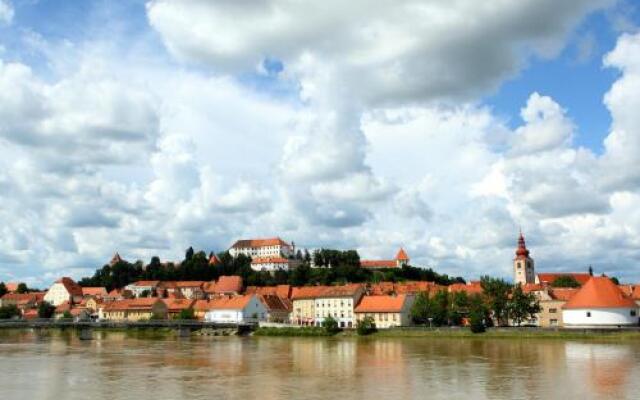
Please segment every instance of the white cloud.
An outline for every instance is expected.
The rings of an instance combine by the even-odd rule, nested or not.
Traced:
[[[0,0],[0,25],[4,24],[9,26],[12,22],[14,15],[14,9],[11,3],[7,0]]]

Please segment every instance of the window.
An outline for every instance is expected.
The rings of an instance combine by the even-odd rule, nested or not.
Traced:
[[[635,317],[637,315],[637,311],[635,310],[631,310],[630,312],[630,316],[633,317]]]
[[[549,313],[557,313],[557,309],[555,308],[550,308],[549,311]]]
[[[586,317],[591,317],[591,312],[587,311],[586,313]]]
[[[553,326],[557,326],[558,324],[558,320],[556,319],[550,319],[550,325]]]

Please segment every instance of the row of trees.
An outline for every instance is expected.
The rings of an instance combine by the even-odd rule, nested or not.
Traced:
[[[30,290],[25,283],[19,283],[16,289],[16,293],[22,294],[23,293],[28,293]],[[0,297],[4,296],[8,291],[8,290],[4,282],[0,282]]]
[[[532,293],[525,293],[520,285],[512,285],[503,280],[485,276],[480,280],[484,293],[469,295],[465,292],[449,293],[442,291],[437,292],[431,296],[425,293],[419,294],[411,310],[411,316],[414,322],[421,325],[438,326],[451,326],[462,325],[464,318],[468,318],[471,326],[481,331],[487,326],[492,326],[494,320],[499,325],[506,325],[511,321],[518,326],[534,317],[540,310],[539,302]]]
[[[147,265],[140,261],[132,263],[123,260],[111,265],[106,265],[96,271],[92,277],[84,278],[78,282],[82,286],[104,286],[109,290],[123,287],[130,283],[140,280],[193,280],[212,281],[223,275],[240,275],[247,285],[260,286],[287,284],[298,286],[321,284],[391,281],[395,282],[409,280],[432,281],[442,285],[448,285],[455,282],[465,283],[461,277],[455,278],[439,274],[431,269],[425,269],[408,266],[402,268],[379,271],[371,271],[360,267],[360,259],[358,253],[353,250],[344,251],[325,249],[315,252],[313,256],[314,263],[318,268],[310,268],[311,257],[308,253],[300,254],[300,266],[290,271],[277,271],[273,274],[263,271],[255,271],[251,269],[251,258],[241,255],[234,258],[227,252],[217,254],[219,262],[213,266],[209,264],[209,256],[203,251],[196,252],[190,247],[185,254],[185,258],[178,266],[171,263],[162,263],[158,257],[153,257]]]

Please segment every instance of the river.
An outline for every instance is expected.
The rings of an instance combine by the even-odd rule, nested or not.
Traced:
[[[605,343],[557,340],[406,338],[259,338],[243,337],[142,338],[120,332],[94,332],[95,340],[81,341],[72,333],[37,334],[29,331],[0,332],[0,398],[16,400],[59,399],[110,399],[155,400],[172,399],[414,399],[640,399],[640,342]]]

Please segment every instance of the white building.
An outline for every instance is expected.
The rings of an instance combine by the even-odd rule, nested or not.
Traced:
[[[592,277],[562,308],[562,319],[565,327],[613,327],[638,325],[638,306],[634,300],[624,295],[621,289],[607,277]]]
[[[535,277],[534,260],[530,257],[530,253],[526,246],[523,234],[521,231],[518,240],[518,246],[516,250],[516,255],[513,262],[514,283],[523,285],[535,283]]]
[[[288,271],[294,268],[301,263],[297,260],[289,259],[281,257],[269,257],[261,258],[260,257],[252,259],[251,268],[256,271],[262,271],[273,272],[279,270]]]
[[[229,250],[231,256],[236,257],[241,254],[253,258],[273,258],[282,257],[287,258],[293,255],[295,250],[293,244],[289,244],[278,237],[274,238],[258,239],[239,240],[234,243]]]
[[[207,322],[238,324],[247,323],[255,323],[267,320],[268,313],[266,308],[256,295],[247,295],[235,297],[215,299],[205,303],[201,307],[205,308],[204,319]]]
[[[315,308],[315,325],[322,326],[326,317],[331,316],[338,322],[338,326],[342,328],[355,328],[356,322],[355,308],[364,292],[364,287],[359,284],[348,284],[348,285],[328,287],[320,292],[315,299],[314,310]]]
[[[71,304],[81,301],[83,296],[82,289],[75,281],[68,277],[63,277],[55,282],[47,291],[43,300],[57,307],[65,302],[69,302]]]
[[[125,286],[125,289],[130,291],[136,298],[145,295],[150,296],[154,296],[156,292],[160,285],[160,281],[155,280],[153,281],[138,281],[131,284]]]

